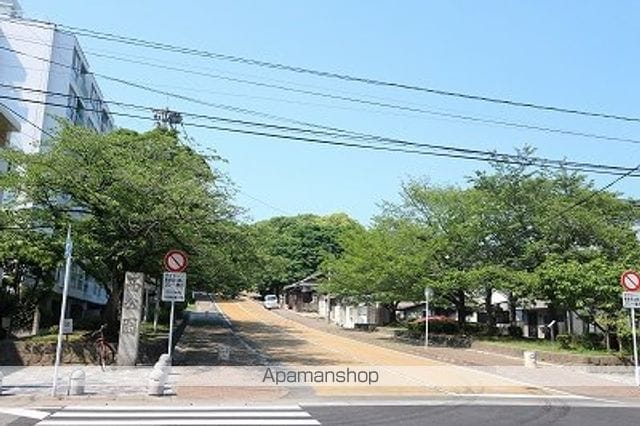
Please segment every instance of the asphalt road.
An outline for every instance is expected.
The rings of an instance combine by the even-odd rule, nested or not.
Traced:
[[[304,407],[310,414],[324,425],[337,425],[341,424],[358,425],[434,425],[459,426],[468,425],[559,425],[592,426],[601,425],[616,426],[640,424],[640,408],[612,407],[581,407],[562,405],[466,405],[410,406],[352,406]]]

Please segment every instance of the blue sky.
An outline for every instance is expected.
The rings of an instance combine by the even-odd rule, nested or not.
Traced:
[[[640,117],[639,57],[640,33],[638,25],[640,7],[637,2],[619,2],[571,1],[490,2],[363,1],[115,1],[108,2],[21,0],[25,16],[151,40],[275,62],[475,94]],[[97,57],[91,52],[141,58],[210,73],[391,102],[428,109],[620,137],[640,139],[640,125],[501,106],[357,84],[127,46],[81,38],[93,70],[216,103],[256,110],[282,117],[421,142],[510,152],[526,143],[536,147],[540,156],[631,166],[640,163],[640,144],[606,141],[473,123],[422,114],[387,110],[173,72]],[[437,184],[465,184],[465,178],[484,163],[396,153],[384,153],[315,145],[216,132],[186,126],[189,134],[204,146],[215,148],[229,163],[222,166],[241,191],[236,198],[255,221],[281,214],[345,212],[365,223],[377,212],[380,201],[396,199],[401,183],[411,177],[424,177]],[[99,81],[106,99],[220,116],[266,121],[126,87],[107,81]],[[636,179],[626,179],[613,188],[630,196],[640,196]],[[117,118],[117,125],[145,130],[150,123]],[[597,185],[607,184],[613,177],[594,176]]]

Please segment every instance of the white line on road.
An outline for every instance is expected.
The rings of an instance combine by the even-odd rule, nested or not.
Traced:
[[[266,406],[242,406],[244,405],[234,406],[217,405],[205,406],[192,405],[186,406],[175,406],[167,405],[163,406],[145,405],[140,406],[128,405],[118,405],[120,406],[109,405],[91,406],[79,405],[77,406],[67,406],[63,409],[66,411],[150,411],[178,411],[212,411],[219,410],[223,411],[234,410],[244,410],[248,411],[257,410],[263,411],[264,410],[282,410],[286,411],[301,410],[300,406],[294,405],[285,405],[277,406],[272,405]]]
[[[155,426],[164,425],[187,426],[223,425],[242,426],[274,426],[278,425],[289,426],[311,426],[320,425],[319,421],[312,419],[177,419],[173,418],[165,420],[147,420],[143,419],[125,420],[45,420],[38,423],[37,426],[138,426]]]
[[[40,411],[31,409],[15,408],[0,408],[0,413],[2,413],[20,417],[24,417],[38,419],[43,419],[51,413],[44,411]]]
[[[81,418],[90,417],[113,418],[211,418],[291,418],[311,417],[310,414],[304,411],[206,411],[201,412],[197,411],[186,412],[182,411],[156,411],[152,412],[144,411],[126,411],[116,412],[86,411],[68,412],[65,410],[53,414],[50,418]]]

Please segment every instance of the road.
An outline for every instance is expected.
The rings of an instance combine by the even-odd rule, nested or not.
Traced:
[[[79,405],[48,409],[31,410],[21,416],[5,414],[0,406],[0,425],[24,426],[28,425],[49,426],[86,426],[180,425],[281,425],[285,426],[340,425],[387,425],[391,424],[414,425],[476,425],[480,424],[503,425],[525,424],[530,425],[599,425],[634,426],[640,424],[640,412],[637,408],[625,407],[569,405],[561,402],[539,400],[516,404],[512,401],[485,401],[456,399],[418,403],[388,404],[381,402],[354,405],[342,404],[267,406],[180,406],[154,405],[132,406],[123,405],[83,406]]]
[[[350,338],[348,333],[333,333],[280,312],[266,310],[253,300],[246,298],[232,301],[200,302],[176,349],[174,395],[162,397],[120,397],[94,395],[53,399],[31,397],[18,401],[8,397],[0,397],[0,425],[24,426],[127,425],[340,425],[344,424],[365,425],[475,425],[480,424],[507,425],[520,424],[543,425],[640,425],[640,400],[631,393],[628,399],[586,397],[532,384],[496,371],[482,371],[421,356],[418,349],[406,352],[394,348],[393,344],[375,345],[365,339]],[[379,369],[383,376],[400,369],[394,377],[400,384],[380,386],[362,386],[317,384],[268,386],[250,382],[254,378],[243,369],[335,368],[343,366]],[[230,367],[230,374],[219,374],[210,381],[208,374],[222,371]],[[531,370],[534,375],[543,370]],[[428,382],[433,378],[439,385]]]

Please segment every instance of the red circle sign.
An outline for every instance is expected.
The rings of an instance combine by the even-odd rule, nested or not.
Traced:
[[[170,272],[183,272],[187,268],[188,264],[187,256],[185,252],[178,250],[171,250],[167,252],[164,258],[164,265],[166,270]]]
[[[630,291],[632,292],[640,290],[640,276],[637,272],[632,270],[628,270],[623,273],[621,277],[620,282],[622,286],[626,291]]]

